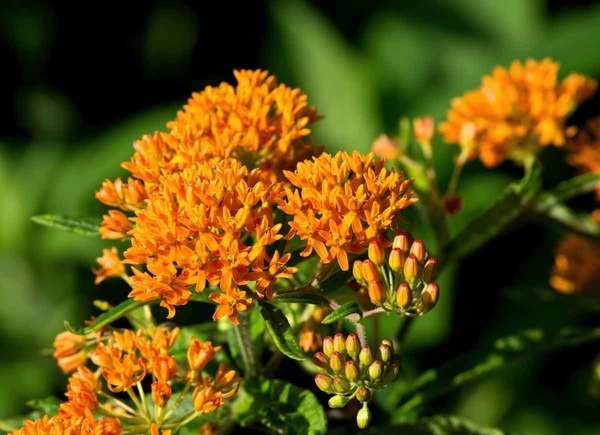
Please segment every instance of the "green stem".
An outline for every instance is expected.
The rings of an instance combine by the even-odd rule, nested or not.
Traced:
[[[233,328],[236,336],[242,357],[245,369],[245,374],[247,378],[252,378],[257,376],[257,363],[253,345],[251,338],[249,322],[248,321],[248,313],[239,313],[238,316],[239,324]]]

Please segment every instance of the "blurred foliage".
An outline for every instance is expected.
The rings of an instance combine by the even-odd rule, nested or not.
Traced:
[[[367,150],[378,133],[397,134],[399,117],[429,114],[441,120],[453,97],[474,86],[495,64],[507,64],[515,58],[553,56],[562,63],[562,73],[575,70],[599,77],[600,51],[594,46],[600,35],[600,4],[588,3],[570,7],[567,1],[552,9],[542,0],[472,0],[404,2],[383,2],[378,6],[348,5],[338,0],[322,10],[306,2],[293,0],[268,3],[263,63],[284,80],[303,88],[324,116],[316,128],[316,139],[330,148]],[[28,219],[39,213],[58,213],[78,217],[98,216],[102,210],[92,195],[103,179],[122,175],[117,165],[131,155],[131,142],[142,134],[162,127],[174,114],[178,101],[134,115],[113,127],[90,134],[73,101],[45,84],[34,82],[18,90],[18,122],[26,129],[26,138],[0,138],[0,294],[0,344],[3,348],[0,364],[0,418],[23,411],[25,401],[62,391],[64,380],[46,352],[65,319],[78,324],[91,314],[91,300],[101,298],[118,301],[124,291],[107,285],[95,289],[90,269],[105,243],[35,226]],[[532,289],[546,290],[546,279],[556,233],[527,228],[484,249],[477,261],[469,258],[461,267],[448,268],[440,280],[444,294],[437,309],[417,323],[405,352],[407,374],[431,367],[481,343],[523,327],[564,326],[584,322],[588,317],[578,308],[563,309],[561,302],[541,301]],[[595,348],[585,348],[562,357],[554,355],[531,358],[458,391],[458,400],[437,400],[434,413],[456,414],[483,424],[534,435],[600,433],[599,402],[586,395]],[[144,73],[158,80],[169,77],[162,87],[178,81],[177,72],[189,67],[203,17],[196,17],[187,2],[159,2],[151,8],[144,32],[134,38]],[[0,18],[0,42],[11,47],[22,71],[42,70],[49,55],[48,47],[57,32],[51,11],[39,3],[26,8],[17,4],[8,6]],[[458,189],[465,199],[465,209],[450,221],[454,235],[497,198],[508,184],[519,177],[511,168],[490,172],[473,163],[467,170]],[[447,179],[454,148],[437,143],[435,162],[444,183]],[[529,242],[517,254],[515,247],[523,239]],[[227,67],[239,67],[239,59],[229,59]],[[567,170],[546,164],[546,172]],[[389,323],[382,327],[394,331],[401,325]],[[209,73],[198,71],[198,79]]]

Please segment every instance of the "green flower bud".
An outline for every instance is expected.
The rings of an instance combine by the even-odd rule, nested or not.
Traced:
[[[351,386],[348,380],[342,377],[338,376],[336,376],[333,380],[333,388],[335,392],[340,393],[345,393],[349,392]]]
[[[359,375],[359,371],[358,368],[354,362],[354,361],[350,360],[345,362],[344,372],[345,376],[349,381],[354,382],[358,379]]]
[[[333,347],[335,352],[339,352],[342,356],[346,349],[345,348],[345,339],[343,334],[339,333],[338,333],[334,335],[333,342]]]
[[[360,402],[366,402],[370,400],[371,398],[371,393],[369,389],[363,386],[361,386],[357,388],[355,398]]]
[[[346,350],[348,354],[352,359],[356,359],[359,353],[360,349],[360,342],[356,333],[349,333],[346,339]]]
[[[360,366],[361,368],[370,365],[373,360],[373,357],[371,349],[368,345],[362,347],[359,354],[359,358]]]
[[[334,350],[333,345],[333,341],[332,337],[328,336],[327,336],[323,338],[323,346],[322,344],[323,352],[328,358],[332,354]]]
[[[356,419],[357,425],[360,429],[364,429],[365,428],[369,425],[371,418],[371,413],[368,407],[367,402],[364,402],[362,407],[357,414]]]
[[[314,379],[317,386],[320,390],[327,393],[332,392],[332,379],[330,376],[323,374],[317,374]]]
[[[340,373],[344,365],[344,359],[342,355],[338,352],[335,352],[330,355],[329,365],[331,369],[334,373]]]
[[[334,408],[343,408],[349,402],[350,398],[349,396],[335,395],[330,398],[328,402],[329,407]]]
[[[391,358],[393,351],[392,347],[384,343],[382,343],[379,347],[379,355],[382,361],[384,362],[388,362]]]
[[[378,360],[374,360],[371,364],[368,369],[368,373],[371,380],[377,380],[382,376],[383,370],[383,365],[382,361]]]

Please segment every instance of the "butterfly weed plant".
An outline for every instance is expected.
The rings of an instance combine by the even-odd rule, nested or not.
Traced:
[[[108,208],[100,222],[50,214],[32,218],[40,224],[114,242],[97,260],[96,283],[115,278],[123,282],[123,301],[115,306],[98,300],[96,313],[79,329],[67,323],[54,342],[54,358],[69,378],[64,398],[34,401],[32,414],[1,422],[13,434],[123,434],[228,433],[242,427],[277,433],[325,434],[329,424],[379,431],[452,430],[456,433],[496,433],[455,416],[427,415],[424,405],[456,387],[499,368],[516,356],[600,339],[600,328],[515,331],[514,335],[498,340],[487,354],[470,359],[470,365],[444,364],[417,375],[404,371],[405,343],[414,322],[424,322],[445,292],[437,279],[448,265],[456,263],[516,223],[541,218],[570,230],[558,247],[549,281],[556,291],[565,294],[599,292],[600,213],[583,214],[570,209],[566,201],[578,195],[600,190],[600,121],[592,119],[581,130],[569,124],[569,115],[596,91],[596,82],[575,72],[559,79],[559,65],[551,59],[516,61],[508,68],[498,67],[482,79],[481,86],[452,101],[446,119],[437,124],[430,116],[402,121],[398,137],[381,136],[372,144],[372,153],[327,152],[311,139],[311,127],[322,116],[303,92],[280,83],[266,71],[235,70],[236,85],[225,83],[194,93],[165,129],[147,134],[134,142],[132,157],[121,165],[129,174],[127,179],[104,180],[95,197]],[[461,211],[463,200],[457,192],[462,168],[476,158],[491,171],[507,159],[523,169],[523,179],[508,186],[490,207],[456,234],[449,230],[448,217]],[[542,191],[543,168],[537,158],[548,147],[557,147],[581,174]],[[437,146],[456,149],[450,183],[440,186],[434,163]],[[283,363],[315,378],[310,390],[273,376]],[[409,232],[409,220],[419,218],[435,237],[427,244]],[[402,320],[397,332],[386,336],[380,326],[394,318]],[[196,323],[178,324],[178,310],[187,305]],[[199,304],[212,305],[212,318],[206,316]]]

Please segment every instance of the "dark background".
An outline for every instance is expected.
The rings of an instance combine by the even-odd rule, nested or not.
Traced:
[[[63,392],[64,379],[47,353],[54,335],[61,330],[64,318],[76,324],[95,312],[90,303],[95,299],[120,300],[126,292],[117,282],[95,287],[90,269],[105,243],[57,233],[33,226],[28,217],[42,211],[84,216],[102,213],[92,194],[104,178],[122,175],[117,165],[131,154],[131,140],[163,126],[194,89],[232,79],[232,68],[266,68],[291,85],[302,87],[325,117],[316,128],[316,139],[330,149],[367,149],[378,133],[396,134],[399,117],[431,114],[441,121],[451,98],[474,86],[495,65],[507,65],[515,58],[554,56],[562,65],[562,75],[574,70],[600,77],[600,4],[590,1],[481,0],[433,1],[393,1],[268,2],[215,2],[167,1],[82,3],[68,2],[3,1],[0,16],[0,112],[0,383],[0,418],[23,411],[25,400]],[[419,321],[406,352],[409,367],[431,367],[504,334],[535,326],[553,327],[594,323],[594,318],[575,309],[545,301],[553,250],[561,232],[532,224],[505,235],[443,276],[443,299],[434,312]],[[600,402],[590,394],[592,363],[599,347],[587,346],[529,359],[441,400],[433,412],[453,412],[487,424],[529,434],[600,434]],[[474,162],[466,172],[459,189],[465,198],[465,209],[451,223],[457,231],[486,206],[520,171],[509,165],[490,172]],[[546,183],[553,183],[572,174],[558,151],[545,154]],[[447,179],[454,147],[438,144],[435,157],[443,180]],[[596,98],[574,116],[579,123],[600,107]]]

